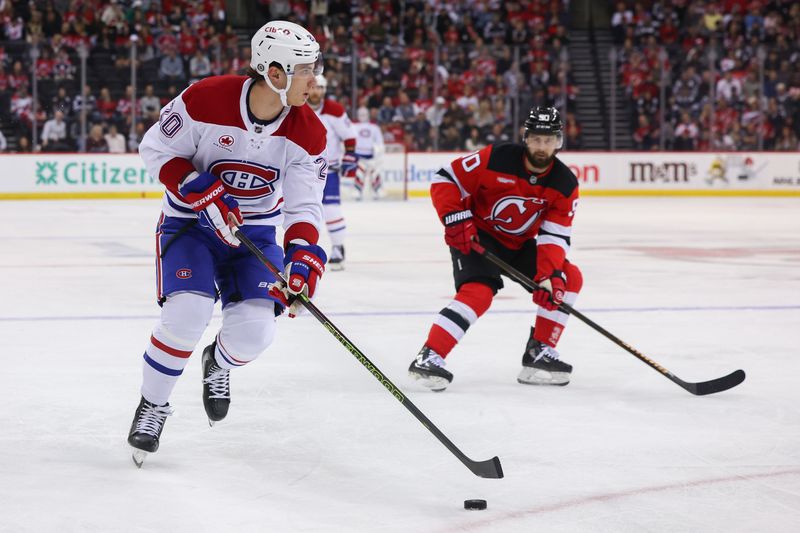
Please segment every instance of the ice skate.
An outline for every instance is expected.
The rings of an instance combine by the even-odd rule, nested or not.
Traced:
[[[168,403],[162,406],[155,405],[142,397],[136,411],[128,436],[128,444],[134,448],[132,458],[137,467],[141,468],[143,462],[147,455],[158,450],[160,437],[167,416],[171,415],[173,411]]]
[[[331,270],[335,271],[339,271],[344,270],[345,252],[343,245],[333,245],[328,263]]]
[[[444,359],[429,347],[424,345],[409,367],[409,376],[416,380],[420,381],[422,385],[436,392],[444,391],[453,379],[453,374],[444,369],[445,363]]]
[[[230,393],[229,370],[218,366],[215,359],[215,355],[216,341],[204,349],[202,359],[203,381],[203,404],[209,421],[209,425],[213,427],[214,423],[224,419],[227,415],[230,403]]]
[[[553,385],[564,386],[569,383],[572,366],[560,360],[558,352],[553,348],[530,337],[522,361],[522,368],[518,376],[517,381],[522,384],[541,385]]]

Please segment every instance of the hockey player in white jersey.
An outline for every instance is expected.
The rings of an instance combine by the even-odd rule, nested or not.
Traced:
[[[382,183],[382,159],[385,149],[383,135],[379,126],[369,120],[369,111],[365,108],[360,108],[357,112],[358,121],[353,125],[356,132],[356,153],[359,165],[355,180],[355,184],[360,200],[367,189],[371,189],[373,198],[378,200]]]
[[[356,141],[356,134],[352,124],[343,106],[334,100],[325,98],[328,81],[320,74],[316,79],[316,85],[308,99],[308,104],[322,121],[327,130],[327,148],[328,174],[323,199],[324,215],[332,246],[329,264],[332,270],[340,270],[344,269],[345,251],[346,223],[341,207],[340,177],[344,178],[355,179],[358,166],[358,158],[355,153]]]
[[[203,403],[210,424],[226,417],[230,401],[229,371],[255,360],[272,342],[276,328],[276,316],[288,306],[292,317],[296,293],[312,295],[325,267],[326,254],[317,243],[323,220],[321,201],[326,177],[325,127],[305,103],[322,68],[319,45],[308,31],[292,22],[272,21],[260,28],[252,38],[252,58],[248,76],[221,76],[208,78],[191,85],[161,110],[160,119],[146,134],[139,150],[149,172],[163,183],[166,189],[156,233],[157,298],[162,310],[144,353],[142,395],[128,437],[138,467],[147,453],[156,452],[167,415],[171,414],[170,395],[210,320],[216,299],[222,300],[222,327],[202,355]],[[283,264],[290,287],[276,285],[274,276],[233,236],[234,226],[248,236],[274,264]],[[276,241],[276,226],[284,227],[283,249]]]

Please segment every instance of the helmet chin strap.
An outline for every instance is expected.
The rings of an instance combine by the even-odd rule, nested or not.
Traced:
[[[287,93],[291,85],[292,81],[292,76],[287,75],[287,83],[285,89],[278,89],[273,85],[268,76],[264,76],[264,79],[269,88],[279,95],[280,100],[283,106],[285,107],[289,105],[287,101]]]

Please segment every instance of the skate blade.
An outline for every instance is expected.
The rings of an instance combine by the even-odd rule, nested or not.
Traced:
[[[137,468],[141,468],[144,461],[148,454],[149,453],[138,449],[134,449],[132,453],[132,459]]]
[[[570,377],[570,373],[558,372],[550,372],[527,367],[523,367],[517,378],[518,383],[529,385],[544,385],[565,386],[569,383]]]
[[[409,372],[409,376],[413,379],[419,381],[421,385],[429,389],[434,392],[441,392],[445,390],[450,383],[447,379],[436,376],[424,376],[413,372]]]
[[[333,263],[329,264],[329,269],[333,271],[343,271],[344,269],[344,264],[342,263]]]

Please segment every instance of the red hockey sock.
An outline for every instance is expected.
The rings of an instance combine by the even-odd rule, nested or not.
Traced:
[[[461,286],[453,301],[448,306],[441,310],[430,330],[425,344],[444,358],[451,351],[473,323],[488,310],[495,292],[488,286],[478,282],[469,282]]]

